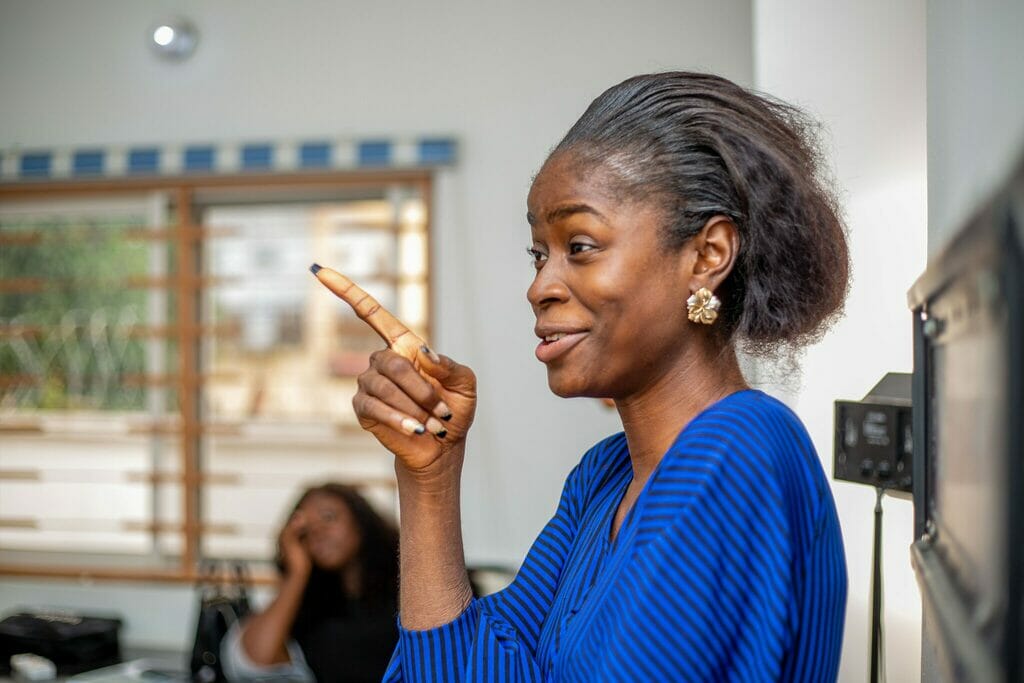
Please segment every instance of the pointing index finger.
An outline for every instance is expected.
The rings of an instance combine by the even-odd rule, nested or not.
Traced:
[[[425,342],[386,309],[374,298],[344,275],[330,268],[326,268],[314,263],[310,268],[315,277],[333,293],[350,305],[358,317],[364,321],[396,352],[410,360],[414,360],[421,347],[426,347]]]

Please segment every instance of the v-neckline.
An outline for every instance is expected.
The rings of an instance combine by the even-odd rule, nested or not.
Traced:
[[[707,406],[699,412],[685,425],[681,429],[646,479],[637,497],[627,511],[617,532],[613,536],[615,517],[634,479],[632,472],[632,462],[627,440],[625,447],[625,453],[626,465],[629,471],[620,494],[613,497],[613,502],[604,526],[604,531],[602,535],[602,546],[605,556],[619,545],[618,541],[635,515],[634,514],[651,484],[659,472],[668,455],[692,426],[701,418],[713,409],[730,399],[744,393],[759,391],[749,387],[738,390],[720,398]]]
[[[626,526],[643,493],[643,489],[627,510],[617,531],[615,529],[615,521],[618,511],[624,500],[635,478],[631,473],[625,481],[619,494],[612,498],[613,502],[605,525],[604,542],[606,549],[614,547]],[[654,475],[653,470],[647,481]],[[646,481],[643,488],[646,488]]]

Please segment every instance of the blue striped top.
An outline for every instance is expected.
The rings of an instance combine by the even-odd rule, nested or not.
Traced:
[[[834,681],[837,675],[846,598],[846,571],[840,527],[828,483],[810,439],[799,419],[782,403],[755,389],[732,394],[704,410],[685,427],[650,477],[614,541],[609,541],[613,515],[633,474],[624,433],[613,435],[590,449],[568,477],[556,512],[534,543],[513,583],[501,592],[474,601],[454,622],[426,631],[402,630],[384,681]]]

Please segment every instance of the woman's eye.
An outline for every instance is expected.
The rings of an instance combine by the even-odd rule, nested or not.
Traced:
[[[539,268],[547,258],[547,255],[540,251],[529,246],[526,250],[535,268]]]
[[[580,243],[576,242],[569,245],[569,250],[570,254],[577,254],[586,252],[596,248],[595,246],[587,243]]]

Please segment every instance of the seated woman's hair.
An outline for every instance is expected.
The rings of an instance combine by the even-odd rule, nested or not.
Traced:
[[[619,183],[614,189],[628,199],[660,201],[665,210],[665,244],[678,249],[716,215],[730,216],[739,231],[739,253],[733,270],[717,294],[723,301],[719,321],[710,331],[721,335],[723,344],[736,340],[751,354],[770,355],[782,348],[795,349],[819,338],[840,313],[848,287],[849,259],[844,227],[836,200],[825,179],[812,123],[800,110],[760,94],[752,93],[721,77],[700,73],[675,72],[636,76],[600,94],[551,154],[566,153],[584,169],[602,165]]]

